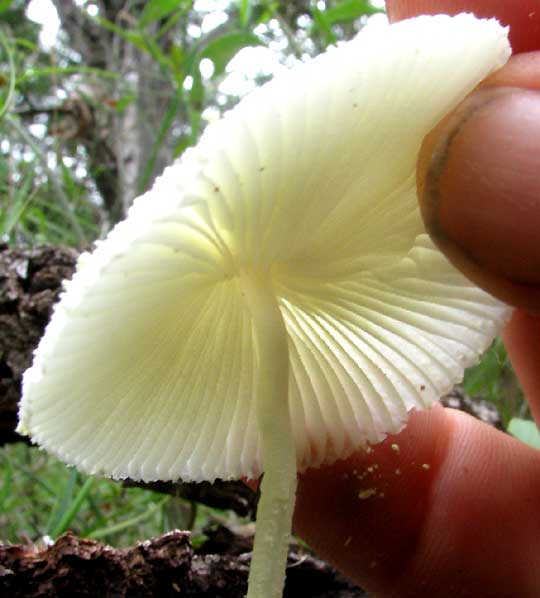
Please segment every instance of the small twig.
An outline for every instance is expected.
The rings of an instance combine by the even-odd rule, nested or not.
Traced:
[[[72,111],[63,107],[59,105],[58,106],[37,108],[23,108],[15,110],[11,112],[19,117],[25,117],[27,118],[41,115],[43,114],[50,115],[52,114],[67,115],[72,113]]]

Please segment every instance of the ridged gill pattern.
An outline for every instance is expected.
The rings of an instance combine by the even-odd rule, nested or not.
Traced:
[[[256,359],[251,320],[239,274],[252,271],[271,278],[287,329],[290,358],[289,403],[300,469],[334,460],[401,428],[411,408],[427,408],[456,382],[489,344],[509,313],[506,308],[465,280],[433,246],[425,233],[416,203],[415,166],[420,144],[430,129],[490,72],[504,63],[510,53],[505,30],[496,23],[464,15],[456,17],[425,17],[366,33],[258,89],[218,122],[208,127],[198,145],[185,153],[132,208],[129,214],[91,254],[83,254],[24,378],[20,430],[64,460],[84,470],[120,478],[197,480],[259,475],[261,464],[254,398]]]

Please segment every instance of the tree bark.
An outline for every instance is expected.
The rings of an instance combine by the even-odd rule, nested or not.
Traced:
[[[17,407],[21,391],[22,374],[31,364],[33,351],[42,335],[51,314],[53,305],[59,296],[62,280],[71,277],[74,270],[78,252],[72,249],[51,246],[32,249],[10,249],[6,246],[0,246],[0,445],[21,439],[14,431],[17,423]]]
[[[78,538],[69,533],[62,535],[53,546],[43,548],[18,545],[0,547],[0,594],[12,598],[70,598],[74,596],[113,598],[187,597],[194,598],[244,598],[247,587],[247,577],[251,558],[252,536],[234,532],[222,526],[205,530],[208,540],[196,551],[190,543],[190,533],[176,530],[126,549],[112,548],[94,540]],[[364,591],[356,587],[328,565],[293,544],[289,553],[284,598],[362,598],[368,596]]]
[[[172,81],[157,65],[155,59],[147,52],[141,50],[127,40],[92,21],[82,8],[73,0],[53,0],[70,47],[80,54],[82,64],[109,71],[119,76],[106,83],[99,78],[84,78],[84,98],[77,98],[78,101],[87,101],[93,116],[93,128],[77,138],[87,149],[90,169],[95,175],[96,185],[102,197],[111,225],[124,218],[133,200],[145,189],[140,189],[140,178],[151,157],[158,130],[169,103],[176,92]],[[145,4],[141,1],[110,1],[100,0],[98,4],[101,16],[114,25],[126,31],[133,28],[137,16]],[[172,160],[172,146],[162,142],[156,149],[152,167],[145,187],[150,186],[153,180]],[[171,32],[160,36],[159,45],[164,50],[171,42]],[[129,96],[135,98],[120,110],[114,110],[115,103]]]

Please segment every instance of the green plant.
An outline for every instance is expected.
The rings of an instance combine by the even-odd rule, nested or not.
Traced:
[[[224,517],[223,512],[201,506],[194,514],[190,503],[182,499],[139,488],[125,488],[118,482],[84,475],[56,460],[37,448],[21,444],[4,446],[0,451],[0,543],[18,543],[28,541],[40,542],[44,539],[54,540],[68,529],[80,536],[101,539],[114,546],[129,546],[144,538],[155,536],[175,528],[190,529],[194,532],[193,542],[200,542],[202,529],[212,517]],[[191,516],[187,517],[188,512],[196,515],[195,521],[190,525]]]
[[[524,418],[513,417],[508,424],[508,432],[526,444],[536,449],[540,449],[540,433],[537,426],[534,421],[523,419]]]
[[[471,396],[477,396],[493,403],[501,416],[505,428],[507,428],[513,417],[524,417],[529,415],[528,405],[526,401],[513,371],[501,338],[497,338],[490,349],[485,353],[479,364],[466,371],[464,382],[465,391]]]

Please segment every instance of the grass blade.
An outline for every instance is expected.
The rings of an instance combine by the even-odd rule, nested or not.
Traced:
[[[9,75],[8,88],[5,100],[3,104],[0,108],[0,120],[7,113],[13,101],[15,89],[16,74],[13,53],[10,44],[8,43],[7,36],[1,28],[0,31],[0,45],[4,48],[8,61]]]
[[[161,500],[149,506],[144,512],[140,514],[108,527],[95,530],[88,536],[94,539],[100,539],[119,532],[134,526],[140,522],[149,518],[166,504],[170,499],[169,495]]]
[[[54,505],[51,511],[48,522],[46,527],[48,536],[55,538],[54,532],[58,527],[64,513],[68,510],[69,506],[73,499],[73,494],[77,480],[78,474],[76,470],[72,469],[62,491],[58,494]]]
[[[87,478],[77,494],[61,517],[58,523],[54,528],[51,535],[54,538],[58,537],[68,529],[71,523],[79,511],[89,492],[94,482],[94,478],[89,476]]]

